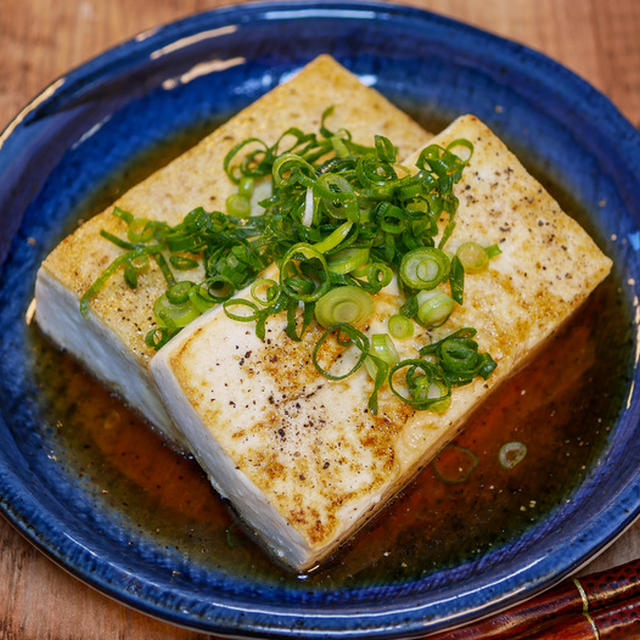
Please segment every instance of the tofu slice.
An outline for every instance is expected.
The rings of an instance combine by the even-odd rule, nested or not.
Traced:
[[[284,130],[295,125],[304,131],[317,132],[323,111],[332,104],[336,108],[327,123],[330,128],[348,128],[357,142],[373,145],[373,135],[380,132],[395,141],[402,157],[429,140],[432,136],[374,90],[365,86],[353,75],[328,56],[323,55],[313,61],[289,81],[271,91],[223,125],[190,150],[130,190],[114,204],[138,217],[157,219],[175,225],[192,209],[201,206],[208,210],[224,210],[226,197],[236,190],[222,170],[224,156],[239,142],[253,135],[272,145]],[[99,235],[101,228],[120,236],[126,236],[126,225],[112,215],[113,205],[67,237],[44,261],[37,275],[36,290],[36,319],[41,329],[58,345],[73,354],[96,376],[144,416],[172,442],[184,449],[187,444],[166,413],[148,373],[148,362],[155,352],[144,343],[144,336],[153,325],[153,302],[165,289],[164,279],[155,265],[142,277],[135,292],[126,287],[121,274],[115,275],[93,301],[89,318],[83,318],[79,311],[79,299],[109,263],[123,252]],[[177,272],[178,277],[198,281],[202,272]]]
[[[312,328],[299,344],[284,335],[285,317],[271,317],[264,343],[255,336],[254,327],[228,319],[220,309],[213,309],[175,337],[151,360],[151,371],[168,409],[218,492],[229,499],[243,520],[250,525],[273,555],[295,570],[307,570],[323,560],[382,506],[459,431],[467,417],[491,391],[535,353],[609,272],[612,264],[574,220],[569,217],[488,128],[472,116],[462,116],[432,141],[444,146],[460,137],[472,141],[476,149],[455,191],[460,201],[455,233],[447,250],[467,240],[500,245],[503,253],[492,260],[487,271],[465,278],[465,305],[456,308],[446,327],[417,334],[413,340],[395,341],[402,358],[417,356],[417,348],[464,326],[476,327],[481,352],[488,351],[499,364],[491,377],[454,390],[450,408],[442,414],[414,410],[397,399],[386,387],[380,391],[378,415],[367,412],[367,401],[373,385],[363,368],[346,381],[332,382],[315,372],[310,354],[321,332]],[[393,283],[375,297],[375,311],[367,333],[386,332],[387,319],[403,301]]]

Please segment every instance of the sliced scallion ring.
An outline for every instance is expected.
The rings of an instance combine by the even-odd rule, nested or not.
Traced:
[[[248,176],[241,179],[238,185],[238,194],[248,199],[250,199],[253,193],[255,185],[255,178]]]
[[[521,462],[523,461],[527,454],[527,448],[524,443],[517,441],[511,441],[502,446],[499,451],[499,461],[501,466],[506,469],[511,470]]]
[[[321,203],[324,209],[330,216],[334,218],[351,220],[353,222],[358,220],[358,205],[356,196],[350,183],[344,178],[338,174],[327,173],[318,178],[315,194],[321,196]]]
[[[288,296],[305,302],[309,302],[317,300],[330,290],[330,286],[328,265],[323,255],[314,247],[305,243],[298,243],[289,249],[283,258],[280,268],[280,286]],[[308,264],[316,262],[315,277],[309,276],[300,270],[299,264]],[[320,267],[318,271],[317,264]]]
[[[352,325],[358,325],[368,319],[373,311],[373,301],[370,295],[360,287],[349,285],[344,285],[330,290],[315,303],[315,317],[319,324],[326,328],[339,323],[348,323]]]
[[[451,387],[439,368],[434,363],[419,359],[409,359],[398,362],[389,372],[389,384],[393,393],[413,408],[422,410],[427,409],[444,401],[451,393]],[[441,395],[435,397],[430,392],[432,385],[436,381],[440,382],[444,391]],[[404,386],[407,393],[402,393],[395,379],[399,371],[404,373]]]
[[[427,397],[436,401],[428,408],[432,411],[438,413],[443,413],[448,410],[451,404],[451,395],[450,388],[447,388],[447,385],[436,379],[431,382],[427,393]]]
[[[423,290],[417,293],[416,299],[418,304],[418,308],[416,316],[418,321],[426,328],[430,329],[439,327],[449,318],[454,308],[455,304],[452,298],[445,294],[439,291],[427,291]]]
[[[474,147],[470,141],[466,139],[456,139],[447,145],[446,150],[454,154],[455,155],[466,164],[467,164],[473,155]]]
[[[196,285],[192,287],[189,293],[189,299],[193,305],[201,314],[204,313],[218,303],[218,301],[210,296],[205,285],[201,284],[202,285]]]
[[[404,256],[401,262],[399,270],[399,275],[406,286],[413,289],[433,289],[444,280],[448,277],[450,265],[448,256],[441,250],[434,247],[421,247],[408,252]]]
[[[200,311],[189,301],[187,296],[186,301],[180,304],[174,304],[170,302],[166,293],[158,298],[154,304],[154,313],[159,325],[166,327],[171,330],[178,328],[182,328],[200,316]]]
[[[358,370],[367,356],[369,351],[369,339],[362,333],[349,324],[343,323],[338,323],[329,327],[315,345],[312,356],[312,360],[316,368],[322,375],[331,380],[341,380],[347,378]],[[327,340],[334,332],[336,341],[341,347],[347,347],[353,344],[359,351],[359,355],[353,366],[346,373],[336,374],[332,373],[321,365],[319,361],[319,353]]]
[[[249,300],[238,298],[237,299],[227,300],[223,302],[223,308],[226,315],[230,318],[237,321],[246,322],[252,321],[257,319],[259,313],[259,309],[257,305]],[[239,310],[235,312],[231,310],[234,308]],[[243,307],[247,310],[240,311]]]
[[[280,187],[286,187],[298,182],[300,176],[315,177],[315,169],[304,158],[294,153],[288,152],[281,155],[273,164],[272,173],[274,184]]]
[[[414,332],[414,326],[411,319],[401,314],[394,314],[389,318],[388,323],[389,332],[393,338],[400,339],[406,339],[412,337]]]
[[[268,305],[274,302],[278,296],[280,288],[277,282],[268,278],[260,278],[253,283],[250,290],[251,297],[258,303],[264,306]]]
[[[187,257],[178,255],[171,255],[169,259],[171,266],[180,271],[193,269],[198,267],[199,263],[197,261]]]
[[[479,244],[475,242],[465,242],[459,246],[456,254],[463,266],[465,273],[475,274],[486,270],[489,263],[489,257],[485,249]]]
[[[251,212],[251,206],[250,199],[238,193],[234,193],[227,197],[226,202],[226,208],[228,213],[233,216],[241,218],[244,218],[249,216]]]
[[[134,218],[129,222],[128,235],[129,240],[134,243],[145,243],[151,241],[153,238],[155,227],[155,223],[146,218]]]
[[[388,334],[373,334],[371,337],[371,347],[370,354],[381,360],[391,367],[398,363],[399,356],[395,346],[391,338]],[[378,374],[378,367],[372,358],[368,357],[364,363],[368,373],[374,380]]]
[[[304,211],[302,217],[302,224],[305,226],[310,227],[313,223],[315,211],[316,207],[312,188],[308,187],[306,191],[305,198]]]
[[[184,303],[188,300],[189,293],[194,284],[188,281],[180,281],[170,287],[166,291],[167,300],[172,304],[177,305]]]
[[[437,455],[432,464],[433,471],[438,479],[447,484],[459,484],[465,482],[478,464],[478,458],[474,452],[467,448],[454,445],[450,445],[446,447]]]
[[[369,283],[379,289],[383,288],[389,284],[393,278],[393,270],[386,264],[379,262],[375,262],[370,264],[367,274],[367,279]]]

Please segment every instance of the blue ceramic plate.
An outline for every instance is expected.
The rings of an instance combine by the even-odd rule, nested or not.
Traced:
[[[363,3],[271,3],[224,8],[147,32],[89,62],[53,83],[23,110],[0,137],[0,325],[0,506],[16,527],[47,554],[83,580],[124,603],[161,618],[193,628],[237,636],[368,637],[415,636],[473,619],[533,594],[567,575],[604,547],[633,521],[640,509],[640,443],[635,358],[634,305],[639,274],[640,136],[605,97],[560,65],[529,49],[441,17],[405,7]],[[599,400],[602,439],[576,481],[551,506],[513,534],[508,531],[464,554],[422,566],[391,522],[388,526],[396,541],[384,570],[347,571],[340,559],[319,577],[297,581],[258,559],[226,564],[221,556],[232,555],[233,546],[213,545],[199,556],[178,536],[157,534],[163,526],[145,526],[100,490],[100,473],[79,464],[59,433],[70,426],[57,424],[55,403],[44,403],[33,330],[24,320],[39,263],[76,222],[78,211],[88,211],[103,185],[126,185],[144,176],[135,174],[135,165],[153,166],[156,151],[166,158],[325,51],[433,128],[471,111],[489,124],[557,194],[567,194],[589,229],[617,264],[613,290],[622,292],[614,312],[623,319],[611,342],[618,345],[616,391]],[[594,397],[598,395],[606,376],[591,384]],[[615,303],[604,297],[603,316]],[[48,382],[55,391],[56,372]]]

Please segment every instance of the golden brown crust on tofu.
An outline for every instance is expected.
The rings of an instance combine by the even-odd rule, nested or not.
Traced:
[[[264,343],[243,323],[235,323],[217,309],[200,319],[196,332],[188,328],[163,350],[178,389],[194,409],[207,436],[214,439],[237,470],[304,541],[306,557],[296,568],[307,568],[323,558],[391,497],[443,446],[454,437],[470,412],[503,380],[512,374],[569,316],[608,273],[612,265],[575,221],[562,212],[558,205],[488,128],[472,116],[463,116],[432,141],[444,145],[458,138],[469,138],[476,150],[455,191],[460,201],[455,232],[446,249],[455,250],[463,241],[474,240],[484,245],[499,244],[503,253],[491,261],[487,271],[465,278],[464,306],[457,306],[446,326],[429,332],[420,329],[413,340],[395,341],[401,358],[416,357],[418,348],[461,327],[476,327],[480,352],[489,351],[499,365],[487,382],[480,378],[467,386],[454,389],[450,408],[442,414],[413,410],[384,387],[379,394],[379,413],[373,416],[366,408],[373,384],[363,369],[345,381],[331,382],[316,372],[311,363],[311,352],[320,332],[312,329],[300,343],[293,343],[284,333],[285,318],[271,317]],[[369,334],[387,331],[387,320],[403,301],[393,284],[375,297],[375,312],[366,330]],[[272,550],[277,543],[265,540]]]
[[[292,126],[311,132],[317,132],[323,111],[332,104],[336,107],[327,124],[332,128],[348,127],[357,142],[371,144],[374,133],[389,136],[403,156],[428,141],[431,136],[374,90],[364,86],[357,78],[327,55],[315,59],[291,80],[265,95],[219,128],[190,150],[127,192],[115,204],[134,215],[178,224],[191,209],[201,206],[208,210],[224,210],[226,199],[235,189],[222,170],[224,156],[234,145],[248,137],[259,137],[271,145],[283,131]],[[146,363],[154,352],[144,342],[144,335],[153,326],[152,304],[165,289],[165,282],[155,265],[142,277],[136,293],[130,290],[119,275],[110,279],[92,303],[91,309],[124,343],[141,363]],[[113,206],[90,220],[62,242],[45,260],[43,268],[80,298],[107,265],[123,252],[99,235],[101,228],[123,237],[127,226],[112,215]],[[179,272],[179,278],[198,280],[194,272]]]

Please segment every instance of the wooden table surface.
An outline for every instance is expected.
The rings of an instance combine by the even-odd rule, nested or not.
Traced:
[[[607,95],[635,126],[640,126],[640,0],[413,0],[411,4],[451,16],[526,44],[551,56],[582,76]],[[222,4],[211,0],[2,0],[0,14],[0,127],[4,126],[28,100],[56,77],[97,54],[145,29]],[[0,518],[0,640],[102,640],[119,638],[153,640],[167,639],[192,640],[208,637],[157,621],[110,600],[71,577],[38,552]],[[636,525],[594,562],[586,570],[605,568],[640,556],[640,525]]]

